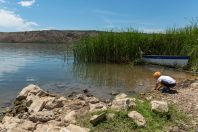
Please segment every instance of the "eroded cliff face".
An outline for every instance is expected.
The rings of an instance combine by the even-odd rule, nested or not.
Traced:
[[[79,40],[83,37],[89,36],[93,36],[97,35],[98,32],[96,31],[82,31],[64,30],[45,30],[43,31],[37,31],[19,32],[0,32],[0,42],[11,43],[69,43],[67,44],[72,43]]]

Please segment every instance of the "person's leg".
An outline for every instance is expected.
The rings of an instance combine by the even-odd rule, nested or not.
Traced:
[[[167,82],[163,81],[160,83],[164,86],[160,91],[163,93],[168,93],[170,90],[169,84]]]
[[[174,88],[176,85],[176,83],[172,84],[168,84],[170,85],[167,87],[171,88]]]
[[[167,93],[171,90],[170,89],[169,87],[164,87],[160,90],[162,94],[163,93]]]

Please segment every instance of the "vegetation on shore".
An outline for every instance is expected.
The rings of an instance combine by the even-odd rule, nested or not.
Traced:
[[[169,106],[169,112],[167,113],[157,113],[152,111],[150,105],[148,101],[144,101],[144,102],[137,101],[136,103],[137,105],[135,109],[138,112],[142,114],[145,118],[146,122],[146,126],[144,127],[138,127],[134,121],[128,117],[128,114],[130,110],[126,111],[113,111],[111,110],[101,111],[93,113],[89,113],[83,116],[77,118],[77,124],[85,127],[90,128],[91,131],[98,132],[104,131],[109,132],[130,132],[134,131],[138,132],[145,131],[151,132],[149,131],[168,131],[166,130],[171,128],[169,127],[177,126],[181,123],[188,123],[189,119],[186,114],[178,111],[174,105]],[[106,116],[110,113],[116,114],[115,115],[112,119],[108,119],[95,126],[92,125],[89,121],[92,115],[98,114],[106,112]]]
[[[135,62],[141,59],[142,55],[186,55],[190,56],[189,68],[194,71],[198,71],[198,24],[193,24],[182,28],[175,28],[169,29],[165,32],[159,33],[143,33],[135,30],[131,30],[118,32],[109,31],[105,32],[100,32],[97,36],[91,37],[91,36],[83,38],[79,43],[74,46],[74,55],[76,61],[91,62],[119,63],[126,63]]]

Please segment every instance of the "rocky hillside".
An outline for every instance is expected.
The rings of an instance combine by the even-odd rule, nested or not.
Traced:
[[[0,32],[0,42],[11,43],[11,42],[14,43],[71,43],[76,41],[83,37],[91,35],[92,36],[96,35],[97,33],[97,31],[82,31],[64,30],[46,30],[42,31],[37,31],[19,32]]]

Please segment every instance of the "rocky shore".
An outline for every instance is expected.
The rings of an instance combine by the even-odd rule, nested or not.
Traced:
[[[44,91],[36,85],[29,85],[22,90],[16,98],[15,103],[14,101],[15,107],[11,110],[7,110],[6,114],[2,120],[2,124],[0,124],[0,131],[5,132],[9,131],[12,132],[33,132],[31,131],[38,132],[54,132],[58,131],[62,132],[75,131],[88,131],[88,128],[82,128],[78,126],[74,125],[76,121],[75,120],[76,115],[86,114],[86,112],[93,111],[99,109],[106,109],[106,104],[102,102],[98,102],[100,101],[94,97],[89,97],[85,95],[78,95],[72,99],[67,99],[64,97],[60,97],[56,95],[52,95]],[[97,105],[93,104],[97,103]]]
[[[51,94],[46,92],[39,87],[31,84],[23,89],[18,95],[15,100],[13,108],[6,110],[3,115],[0,124],[0,132],[86,132],[90,131],[101,122],[108,121],[112,121],[116,117],[115,112],[123,111],[127,111],[127,119],[136,125],[134,128],[138,128],[143,129],[149,125],[149,120],[145,118],[143,113],[138,112],[139,107],[137,103],[142,104],[148,100],[149,106],[149,111],[153,112],[152,115],[154,114],[161,115],[169,113],[169,108],[170,100],[174,102],[169,96],[156,94],[145,94],[144,99],[140,99],[129,97],[125,94],[121,93],[115,96],[114,100],[101,100],[93,96],[86,91],[71,98],[66,98],[62,96],[56,95]],[[88,121],[92,126],[91,128],[79,125],[78,118],[82,118],[88,114],[92,114]],[[193,89],[194,93],[197,95],[198,83],[195,81],[188,86]],[[197,97],[193,96],[192,100],[196,102],[191,102],[196,108],[194,108],[194,117],[197,113]],[[171,128],[167,128],[167,131],[173,131],[172,126]],[[179,93],[175,99],[181,99]],[[196,128],[196,120],[192,120],[194,121],[194,125]],[[114,112],[105,112],[107,111],[116,111]],[[180,127],[176,130],[182,130]],[[193,129],[190,127],[186,129]],[[177,104],[179,102],[175,102]]]

